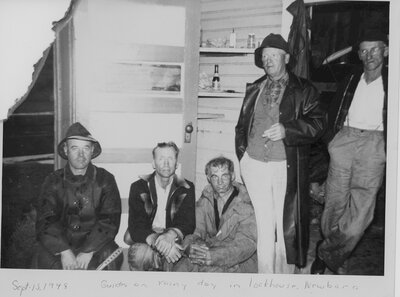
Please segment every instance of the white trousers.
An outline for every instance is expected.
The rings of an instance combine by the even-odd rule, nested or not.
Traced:
[[[246,152],[240,162],[241,174],[254,207],[257,225],[257,232],[258,238],[257,245],[258,267],[258,272],[261,273],[271,274],[275,273],[280,274],[289,274],[294,273],[295,265],[287,264],[286,253],[283,230],[283,212],[287,181],[287,174],[286,161],[270,162],[263,162],[250,158]]]

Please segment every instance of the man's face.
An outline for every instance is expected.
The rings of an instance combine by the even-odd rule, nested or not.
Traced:
[[[381,41],[365,41],[360,43],[358,54],[360,59],[363,63],[365,71],[372,71],[382,66],[384,62],[384,58],[388,55],[388,49],[386,45]]]
[[[234,173],[230,173],[228,168],[227,166],[223,166],[221,167],[211,167],[208,179],[214,191],[220,195],[220,196],[230,191],[233,187],[232,182],[233,182],[235,177]]]
[[[174,149],[170,147],[166,147],[162,148],[156,148],[155,153],[153,161],[153,166],[155,170],[157,175],[161,177],[168,178],[175,174],[175,173],[177,166],[177,162],[176,153]]]
[[[89,141],[84,140],[72,139],[68,139],[64,148],[65,154],[67,155],[70,166],[74,169],[79,170],[86,169],[91,160],[94,148],[93,143]]]
[[[267,47],[262,50],[262,59],[263,67],[267,75],[274,79],[278,79],[283,76],[286,71],[286,65],[289,61],[290,55],[285,52],[285,51],[280,49]]]

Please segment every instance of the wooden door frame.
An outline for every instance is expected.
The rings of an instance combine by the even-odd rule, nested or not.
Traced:
[[[198,92],[199,66],[200,15],[200,1],[184,1],[186,7],[185,30],[184,60],[185,66],[184,77],[183,121],[182,134],[184,141],[185,137],[185,128],[190,122],[193,127],[193,131],[191,134],[191,142],[187,143],[183,142],[182,147],[182,151],[179,162],[182,164],[181,169],[182,176],[194,182],[196,174],[195,170],[196,166],[197,142],[197,114]]]

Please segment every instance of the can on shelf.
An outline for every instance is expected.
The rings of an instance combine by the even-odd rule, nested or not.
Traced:
[[[253,33],[249,33],[248,35],[247,44],[247,48],[254,48],[256,47],[255,40],[255,34]]]

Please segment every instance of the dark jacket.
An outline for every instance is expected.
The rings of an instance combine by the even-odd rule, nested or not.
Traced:
[[[336,134],[343,126],[353,99],[356,89],[363,73],[363,67],[357,67],[359,68],[354,68],[352,72],[348,75],[345,78],[338,86],[337,90],[330,104],[328,111],[328,128],[327,133],[323,136],[324,142],[329,143],[333,138]],[[386,140],[387,126],[387,104],[388,76],[388,72],[387,67],[383,67],[382,72],[382,77],[384,92],[385,94],[384,99],[383,110],[382,110],[385,138]]]
[[[155,173],[142,177],[131,185],[129,197],[129,209],[128,228],[131,239],[137,243],[145,243],[147,236],[154,232],[152,229],[152,225],[157,209],[157,197],[155,183]],[[193,233],[195,226],[195,192],[193,183],[179,178],[175,175],[171,187],[166,207],[166,228],[176,228],[180,230],[183,236]]]
[[[96,252],[114,240],[119,228],[121,213],[121,199],[114,176],[102,168],[98,168],[90,163],[85,175],[74,176],[71,171],[69,165],[52,173],[45,179],[39,199],[39,205],[37,221],[37,238],[44,248],[54,255],[71,248],[75,253],[84,252]]]
[[[249,196],[244,186],[235,182],[234,185],[238,191],[238,195],[233,200],[227,209],[221,217],[219,230],[216,226],[214,210],[214,192],[210,184],[206,186],[196,204],[196,228],[193,234],[186,237],[183,246],[187,245],[200,240],[206,243],[210,250],[212,265],[217,266],[222,268],[224,272],[253,273],[257,273],[257,256],[256,252],[257,244],[257,230],[254,210]]]
[[[302,267],[306,266],[306,257],[308,246],[308,167],[310,144],[316,141],[324,132],[326,124],[326,115],[319,102],[319,92],[309,81],[297,77],[289,72],[289,81],[282,98],[279,109],[280,110],[279,121],[285,128],[286,136],[283,140],[287,159],[287,187],[284,205],[283,223],[285,243],[288,263]],[[241,159],[247,147],[248,136],[253,122],[255,105],[262,81],[266,79],[266,75],[253,83],[247,85],[246,92],[236,129],[235,143],[237,158]]]

